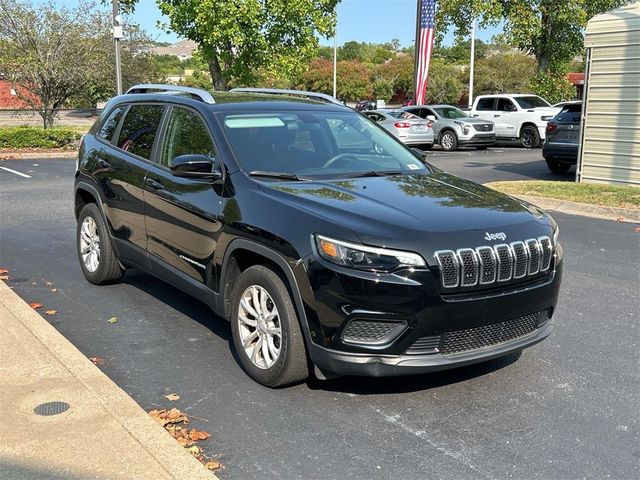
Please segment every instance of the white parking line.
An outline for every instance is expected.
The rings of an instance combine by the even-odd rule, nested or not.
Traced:
[[[0,166],[0,170],[1,169],[14,174],[27,178],[32,178],[31,176],[23,173],[6,167]]]

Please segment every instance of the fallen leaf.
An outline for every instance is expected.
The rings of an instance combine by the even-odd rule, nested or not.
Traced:
[[[57,292],[57,288],[53,288],[52,290],[51,288],[51,292]]]
[[[195,429],[193,429],[189,431],[189,437],[192,441],[196,441],[205,440],[210,437],[210,433],[203,431],[199,431]]]
[[[193,445],[189,447],[187,447],[188,452],[195,456],[199,455],[202,453],[202,449],[198,446],[197,445]]]
[[[623,216],[620,216],[616,218],[616,221],[620,222],[624,222],[624,220],[625,220]]]
[[[113,324],[117,323],[117,317],[112,317],[106,321],[108,322],[106,323]]]
[[[9,278],[9,274],[8,276],[9,271],[7,269],[1,268],[0,269],[0,280],[8,280]]]
[[[168,400],[171,401],[176,401],[181,398],[180,397],[178,394],[174,393],[163,396]]]
[[[38,309],[44,306],[40,303],[36,302],[32,302],[28,305],[34,309]]]
[[[57,310],[53,309],[49,309],[51,310],[47,310],[44,312],[48,315],[53,315],[57,314]]]
[[[52,286],[53,284],[52,282],[48,281],[44,284],[47,286]]]
[[[212,460],[208,461],[204,464],[207,469],[214,471],[221,469],[223,467],[222,463],[219,462],[215,460]]]
[[[95,365],[101,365],[105,363],[101,357],[94,356],[96,357],[89,357],[89,360]]]
[[[188,418],[186,414],[182,413],[179,409],[174,408],[170,410],[165,409],[157,410],[153,410],[149,412],[149,415],[155,420],[163,426],[183,422],[188,423]]]
[[[636,233],[640,233],[640,226],[639,226],[634,229],[634,230]]]

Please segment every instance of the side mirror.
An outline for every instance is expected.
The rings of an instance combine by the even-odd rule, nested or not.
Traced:
[[[437,119],[434,115],[427,115],[426,119],[430,120],[434,122],[438,120]]]
[[[203,154],[186,154],[175,157],[172,161],[170,169],[173,175],[179,177],[205,179],[216,179],[221,177],[221,173],[213,171],[214,165],[214,160],[208,156]]]

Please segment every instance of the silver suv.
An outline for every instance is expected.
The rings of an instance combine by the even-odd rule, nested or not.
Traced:
[[[452,151],[463,146],[474,147],[478,149],[484,149],[496,143],[496,136],[493,122],[470,117],[463,111],[456,107],[449,105],[428,105],[426,106],[414,106],[406,107],[402,109],[423,118],[433,120],[434,143],[440,144],[443,150]]]

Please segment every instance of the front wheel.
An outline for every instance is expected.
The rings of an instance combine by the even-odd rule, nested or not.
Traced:
[[[78,218],[77,229],[77,250],[80,263],[85,278],[91,283],[98,285],[112,282],[118,280],[123,272],[111,245],[107,227],[100,210],[96,204],[90,203],[83,207]]]
[[[563,163],[558,162],[554,160],[546,160],[547,165],[549,169],[551,172],[560,174],[561,173],[566,173],[570,170],[571,166],[571,164]]]
[[[520,141],[522,146],[526,148],[535,148],[539,146],[540,142],[540,136],[537,128],[530,125],[526,125],[522,130],[520,136]]]
[[[306,357],[306,352],[300,326],[292,300],[287,288],[278,274],[266,266],[259,265],[248,268],[241,274],[234,289],[231,327],[234,346],[239,362],[247,374],[257,382],[268,387],[281,387],[301,382],[307,378],[309,373]]]
[[[440,140],[440,144],[443,150],[448,151],[453,151],[457,149],[458,145],[458,141],[457,137],[454,133],[450,131],[446,131],[441,135]]]

